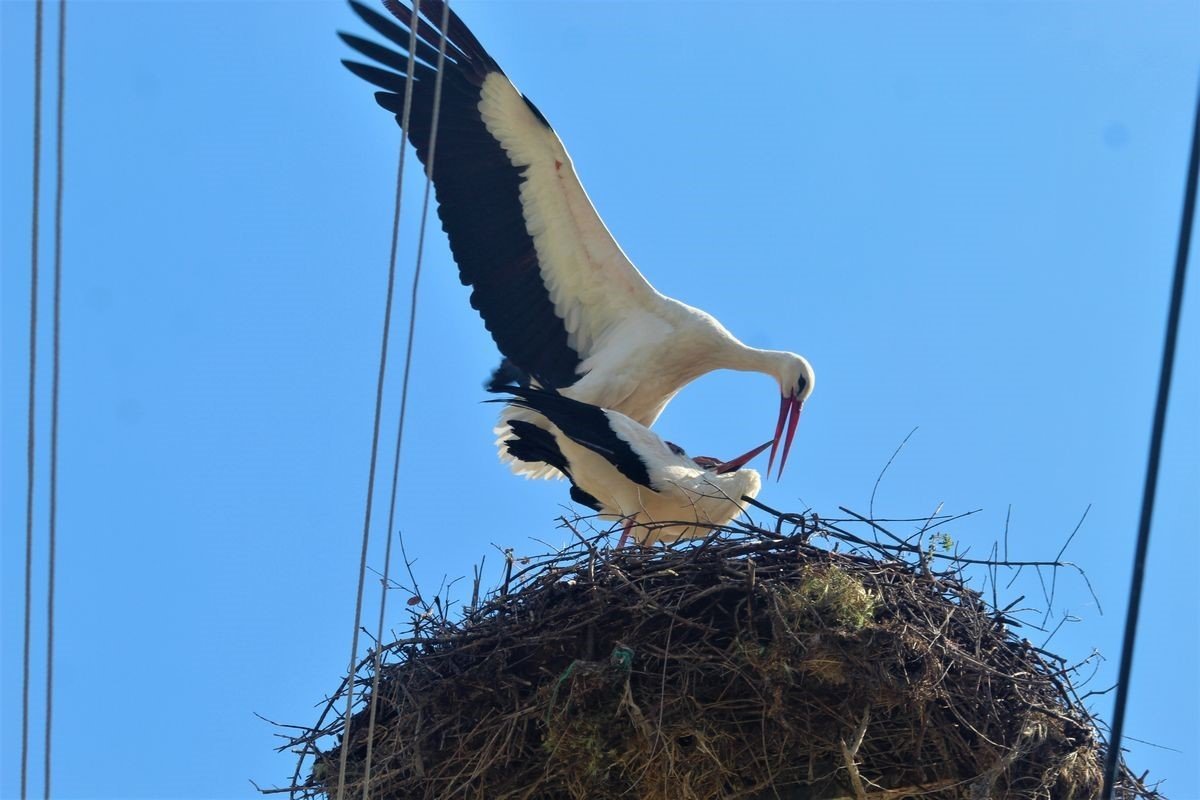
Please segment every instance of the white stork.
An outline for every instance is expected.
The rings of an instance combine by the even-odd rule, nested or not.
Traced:
[[[509,387],[509,406],[535,412],[552,423],[550,432],[524,419],[508,419],[510,435],[504,444],[510,456],[518,461],[550,464],[570,479],[572,499],[599,512],[602,518],[626,520],[618,548],[622,547],[630,533],[643,545],[702,537],[711,532],[711,526],[726,524],[743,511],[743,500],[752,500],[762,488],[759,473],[743,466],[773,443],[769,441],[740,457],[724,462],[708,457],[689,458],[682,448],[663,439],[624,414],[574,400],[554,392],[533,388]]]
[[[761,372],[777,380],[781,397],[768,474],[781,441],[780,475],[787,460],[802,406],[814,387],[814,373],[808,361],[795,353],[757,349],[742,343],[709,314],[657,292],[624,254],[593,207],[558,136],[535,105],[521,94],[458,16],[450,10],[446,27],[446,53],[433,177],[440,216],[463,283],[472,287],[471,300],[504,357],[535,385],[554,387],[568,397],[622,413],[643,426],[652,425],[672,397],[691,381],[717,368]],[[339,34],[351,48],[381,66],[343,61],[352,72],[380,88],[375,101],[401,119],[408,67],[409,25],[417,27],[409,137],[423,165],[428,161],[441,19],[446,6],[439,0],[420,2],[421,19],[394,0],[382,0],[399,24],[353,0],[353,11],[403,53],[350,34]],[[513,471],[533,477],[557,476],[552,465],[513,460],[505,446],[509,419],[539,420],[525,408],[504,409],[497,431],[502,460],[512,461]]]

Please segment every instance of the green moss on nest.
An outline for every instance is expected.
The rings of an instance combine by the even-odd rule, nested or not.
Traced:
[[[801,571],[799,584],[794,588],[782,588],[782,592],[790,594],[798,614],[810,613],[816,616],[822,626],[830,628],[857,631],[873,623],[878,601],[876,595],[865,587],[862,582],[833,564],[807,566]]]

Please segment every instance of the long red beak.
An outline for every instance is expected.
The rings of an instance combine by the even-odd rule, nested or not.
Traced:
[[[795,434],[799,419],[802,406],[801,401],[794,397],[782,397],[777,425],[770,458],[767,474],[769,476],[780,440],[783,436],[785,420],[787,421],[787,429],[777,480],[781,478]]]
[[[774,440],[770,440],[746,453],[731,460],[718,464],[715,468],[716,474],[723,474],[740,469],[755,457],[774,444]]]

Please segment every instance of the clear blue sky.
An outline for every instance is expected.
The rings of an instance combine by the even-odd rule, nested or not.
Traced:
[[[462,3],[455,8],[562,135],[595,203],[622,245],[658,289],[711,311],[748,343],[804,353],[819,375],[785,479],[761,493],[774,506],[833,514],[839,504],[865,511],[877,473],[908,431],[920,426],[881,484],[875,513],[895,517],[984,509],[948,532],[979,555],[992,547],[1011,505],[1010,553],[1028,558],[1052,557],[1090,503],[1092,510],[1067,555],[1088,571],[1104,614],[1077,579],[1060,575],[1053,613],[1077,616],[1049,644],[1072,661],[1103,653],[1093,690],[1112,685],[1116,667],[1200,59],[1200,10],[1195,3]],[[362,83],[342,69],[336,29],[365,30],[340,2],[75,2],[70,12],[55,782],[58,797],[251,797],[250,782],[284,783],[294,763],[255,714],[307,725],[347,663],[399,130]],[[435,227],[426,252],[399,522],[423,585],[464,574],[497,544],[528,554],[560,542],[565,487],[516,480],[497,465],[480,383],[497,358]],[[1150,769],[1174,799],[1200,798],[1197,603],[1200,365],[1194,284],[1185,317],[1127,733],[1171,750],[1130,742],[1134,769]],[[0,796],[13,797],[17,785],[30,173],[32,3],[4,0],[3,19],[3,727]],[[772,433],[778,392],[762,375],[720,374],[693,384],[666,411],[658,430],[692,450],[733,455]],[[414,169],[401,254],[401,298],[410,279],[419,188]],[[1037,580],[1025,575],[1007,593],[1040,604]],[[1091,701],[1107,717],[1111,694]],[[382,535],[370,563],[382,566]]]

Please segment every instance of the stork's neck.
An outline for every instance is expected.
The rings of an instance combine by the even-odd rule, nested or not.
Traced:
[[[793,355],[783,351],[767,350],[750,347],[735,340],[717,356],[722,368],[740,371],[757,372],[773,376],[779,375],[781,365]]]

